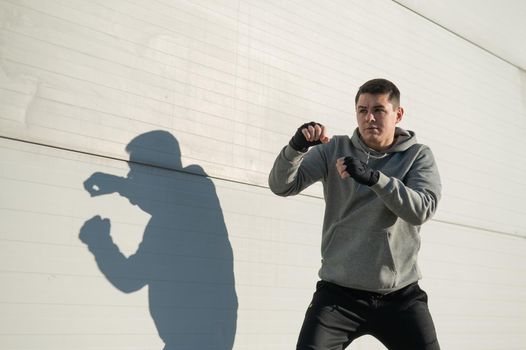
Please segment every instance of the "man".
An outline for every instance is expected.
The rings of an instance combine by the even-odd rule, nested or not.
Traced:
[[[417,262],[417,256],[420,245],[419,227],[434,214],[441,191],[439,174],[431,151],[427,146],[417,143],[414,133],[395,126],[403,119],[404,111],[400,104],[400,92],[392,82],[384,79],[375,79],[367,82],[359,88],[355,100],[357,127],[352,136],[335,136],[330,140],[325,126],[313,122],[302,125],[278,156],[269,176],[269,186],[274,193],[283,196],[295,195],[316,181],[322,181],[326,205],[321,246],[322,260],[316,291],[306,314],[297,345],[298,350],[343,349],[360,336],[367,334],[377,337],[389,350],[438,350],[439,346],[433,322],[427,306],[427,295],[416,283],[421,277]]]

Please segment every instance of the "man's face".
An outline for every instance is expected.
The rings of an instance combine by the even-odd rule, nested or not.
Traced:
[[[376,95],[365,93],[359,96],[356,106],[356,112],[358,128],[362,139],[366,145],[378,151],[388,149],[394,141],[395,125],[401,121],[403,114],[403,108],[399,107],[394,107],[392,103],[388,101],[388,94],[378,94]]]

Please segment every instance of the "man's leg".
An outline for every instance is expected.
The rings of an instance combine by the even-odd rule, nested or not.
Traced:
[[[304,322],[299,337],[296,350],[341,350],[348,346],[353,340],[362,335],[361,325],[365,322],[368,312],[367,302],[346,293],[346,289],[327,282],[321,281],[317,283],[317,289],[314,294],[313,299],[307,310]]]
[[[380,306],[374,318],[374,331],[372,335],[379,339],[389,350],[440,350],[434,325],[427,303],[427,295],[416,283],[390,295],[383,296],[378,302]]]

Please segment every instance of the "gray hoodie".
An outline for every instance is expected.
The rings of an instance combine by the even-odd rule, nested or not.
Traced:
[[[420,225],[432,217],[436,209],[441,193],[440,177],[432,152],[427,146],[417,143],[414,133],[397,127],[395,144],[383,153],[368,148],[361,140],[357,128],[351,138],[347,136],[334,136],[329,143],[313,147],[306,153],[299,152],[286,145],[279,154],[269,175],[269,186],[274,193],[283,196],[295,195],[316,181],[322,181],[326,206],[325,211],[321,245],[322,265],[318,273],[321,279],[346,287],[382,293],[392,292],[419,280],[421,276],[417,263],[417,257],[420,246]],[[369,167],[381,171],[378,183],[370,187],[358,183],[351,178],[341,180],[336,168],[336,159],[346,156],[355,157],[367,163]]]

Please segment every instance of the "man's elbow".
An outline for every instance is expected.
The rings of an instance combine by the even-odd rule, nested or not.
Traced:
[[[409,218],[404,219],[411,224],[411,225],[418,226],[419,226],[423,224],[428,221],[431,217],[431,215],[419,215],[421,216],[416,215]]]
[[[271,173],[269,176],[268,181],[268,185],[271,191],[275,194],[282,197],[285,197],[296,194],[294,192],[294,187],[292,183],[284,183],[278,180],[276,176]]]
[[[269,187],[273,194],[283,197],[286,197],[295,194],[292,188],[281,188],[278,186],[274,186],[269,183]]]
[[[411,217],[406,219],[410,224],[419,226],[430,220],[433,216],[436,210],[436,201],[432,200],[424,207],[420,210],[414,213]]]

